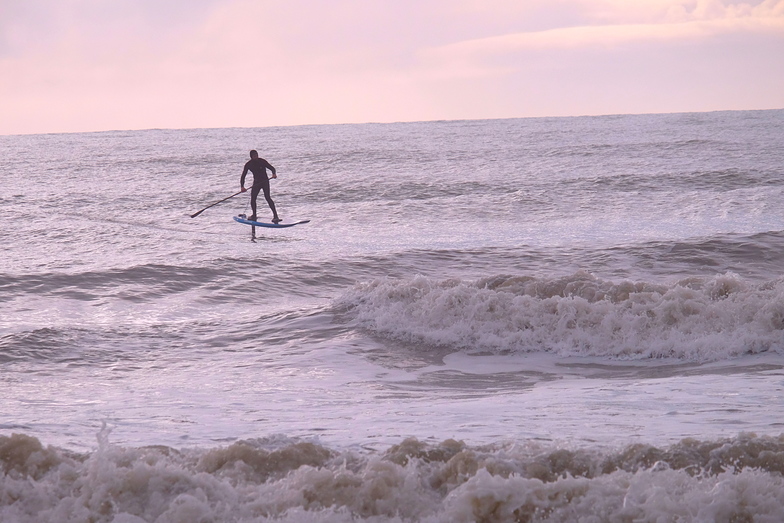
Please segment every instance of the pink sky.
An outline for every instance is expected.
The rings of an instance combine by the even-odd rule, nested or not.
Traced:
[[[0,0],[0,134],[9,134],[155,128],[248,127],[306,124],[461,119],[784,108],[784,0],[121,0]]]

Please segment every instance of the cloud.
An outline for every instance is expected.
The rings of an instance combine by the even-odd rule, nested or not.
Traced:
[[[638,43],[681,43],[685,41],[695,41],[735,33],[784,35],[784,1],[768,0],[755,6],[747,3],[725,5],[717,0],[701,0],[697,2],[662,0],[650,0],[632,4],[634,8],[614,8],[621,2],[591,2],[594,17],[607,18],[608,11],[615,17],[629,19],[650,18],[649,22],[636,22],[598,23],[536,31],[523,32],[463,41],[426,50],[422,54],[430,63],[443,62],[481,63],[495,56],[522,51],[539,51],[614,47]],[[691,10],[687,9],[688,4],[695,4]]]
[[[262,126],[294,124],[524,116],[528,115],[734,108],[784,105],[782,51],[784,0],[747,1],[691,0],[465,0],[332,0],[167,0],[0,0],[0,133],[162,127]],[[700,91],[707,80],[725,86],[723,98]]]

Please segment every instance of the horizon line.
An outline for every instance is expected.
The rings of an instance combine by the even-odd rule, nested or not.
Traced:
[[[0,137],[35,136],[77,134],[90,134],[128,132],[163,131],[221,130],[240,129],[269,129],[303,127],[365,125],[386,125],[461,122],[473,122],[499,120],[569,119],[570,118],[594,118],[628,116],[680,115],[693,114],[707,114],[725,112],[754,112],[783,111],[784,107],[760,109],[721,109],[698,111],[649,112],[631,113],[609,113],[568,115],[524,116],[475,118],[436,119],[430,120],[404,120],[326,123],[287,124],[256,126],[184,127],[155,127],[116,129],[107,129],[84,131],[59,131],[32,133],[0,133]]]

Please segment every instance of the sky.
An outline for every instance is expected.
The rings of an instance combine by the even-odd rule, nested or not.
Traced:
[[[784,0],[0,0],[0,134],[17,134],[163,128],[263,127],[284,125],[685,112],[784,108]]]

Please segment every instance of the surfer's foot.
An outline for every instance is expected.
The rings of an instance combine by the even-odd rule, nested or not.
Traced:
[[[247,220],[252,221],[256,221],[256,217],[257,218],[255,214],[247,218]]]
[[[283,220],[278,217],[274,217],[272,220],[272,223],[276,224],[282,221]]]

